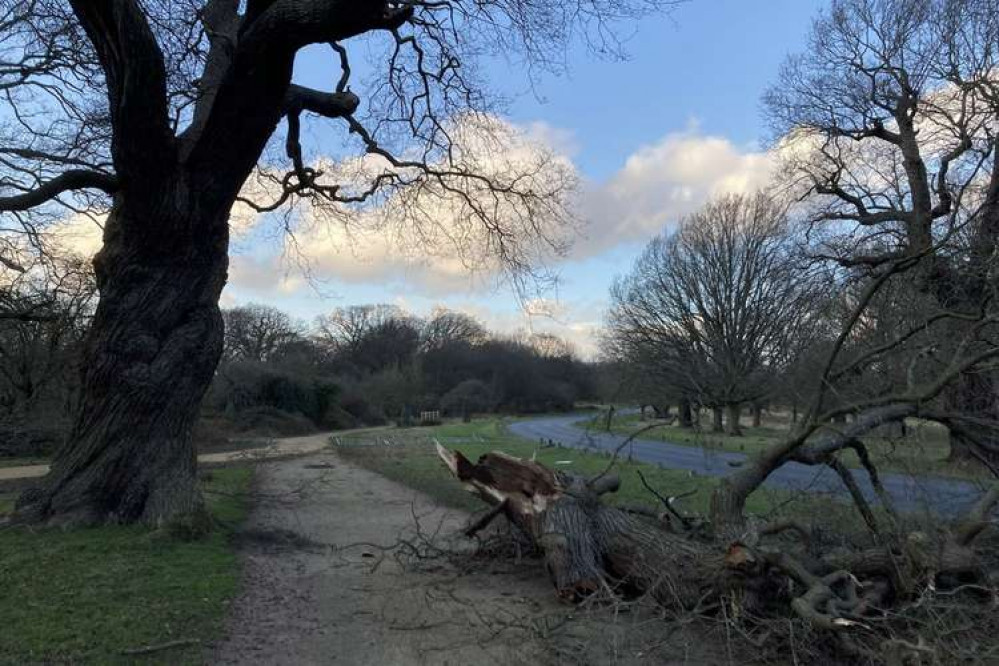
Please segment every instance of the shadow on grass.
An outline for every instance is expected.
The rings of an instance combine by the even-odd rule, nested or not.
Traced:
[[[203,539],[191,541],[176,540],[165,533],[135,526],[111,526],[74,530],[9,528],[0,531],[0,590],[4,590],[0,611],[0,664],[201,664],[204,646],[220,634],[228,604],[237,591],[238,569],[232,530],[243,521],[247,507],[247,495],[253,472],[246,466],[211,470],[204,480],[207,501],[219,527]],[[135,653],[151,646],[160,648],[146,653]]]

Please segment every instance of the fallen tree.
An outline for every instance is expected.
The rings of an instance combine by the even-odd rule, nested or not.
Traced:
[[[791,520],[764,525],[749,518],[740,534],[714,530],[706,520],[680,514],[671,498],[654,491],[662,510],[645,507],[616,507],[605,503],[602,497],[619,489],[620,479],[608,470],[590,480],[497,452],[487,453],[473,463],[459,453],[437,445],[438,454],[463,486],[492,507],[465,531],[471,537],[501,515],[511,522],[538,550],[559,598],[577,602],[599,592],[615,597],[649,595],[669,613],[752,617],[761,622],[795,617],[826,639],[827,657],[870,663],[918,663],[929,655],[930,663],[941,655],[920,635],[908,635],[891,620],[929,603],[926,595],[958,595],[985,612],[996,597],[991,565],[972,545],[990,522],[988,517],[999,499],[999,486],[986,493],[965,519],[938,534],[903,528],[873,535],[862,548],[835,550],[816,538],[810,526]]]

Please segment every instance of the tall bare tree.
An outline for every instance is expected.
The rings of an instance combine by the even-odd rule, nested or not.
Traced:
[[[857,449],[877,490],[880,483],[860,438],[876,428],[917,416],[949,425],[955,446],[967,446],[991,458],[997,449],[995,360],[999,355],[999,313],[996,309],[996,243],[999,238],[999,159],[996,149],[999,90],[995,46],[999,41],[999,22],[993,2],[982,0],[837,0],[815,23],[806,53],[790,58],[765,102],[783,141],[779,149],[786,161],[782,180],[802,197],[815,242],[814,255],[848,270],[847,308],[816,372],[807,412],[791,435],[724,480],[713,498],[713,515],[718,524],[740,524],[746,499],[775,470],[790,461],[833,467],[849,488],[857,488],[851,473],[837,461],[843,448]],[[826,422],[852,413],[854,422],[834,433],[824,431]],[[867,520],[872,520],[859,495],[855,496]]]
[[[956,315],[938,323],[939,340],[956,340],[995,295],[993,262],[999,225],[999,156],[996,151],[999,86],[997,51],[999,24],[995,3],[985,0],[838,0],[817,20],[806,52],[789,60],[765,101],[776,130],[786,143],[787,181],[810,197],[810,214],[825,242],[821,253],[844,266],[879,272],[899,268],[899,262],[917,262],[909,278],[909,307],[923,308],[926,303]],[[969,457],[973,449],[999,456],[999,397],[991,374],[973,367],[945,390],[953,457]]]
[[[222,350],[222,323],[217,301],[227,277],[230,212],[237,200],[260,212],[273,211],[307,198],[319,217],[348,224],[357,210],[388,204],[394,221],[412,226],[428,242],[452,241],[462,251],[473,236],[515,276],[524,276],[540,257],[562,248],[569,217],[564,204],[573,176],[550,156],[487,163],[505,140],[475,73],[476,56],[494,53],[556,68],[574,35],[586,34],[597,47],[614,48],[610,24],[669,5],[668,1],[527,2],[278,0],[4,0],[0,5],[0,84],[7,106],[0,121],[0,211],[22,230],[69,214],[107,212],[102,248],[94,260],[100,299],[87,344],[81,403],[69,438],[44,482],[19,500],[18,519],[65,523],[160,522],[200,509],[191,436],[193,420]],[[335,155],[357,150],[353,159],[317,160],[302,147],[302,125],[310,116],[337,122],[351,137]],[[291,83],[297,55],[311,44],[329,45],[331,72],[329,89],[317,90]],[[351,58],[359,49],[375,54],[377,75],[366,89],[352,89]],[[282,125],[282,160],[264,150]],[[439,218],[441,197],[455,197],[447,224]],[[475,134],[461,145],[455,138]]]
[[[676,231],[659,236],[651,241],[631,272],[612,287],[612,306],[608,319],[611,337],[624,349],[633,351],[634,359],[658,369],[656,375],[673,384],[678,393],[715,408],[719,428],[722,407],[728,410],[727,428],[731,434],[740,434],[739,407],[748,402],[761,399],[770,389],[769,379],[783,367],[790,339],[808,324],[817,292],[815,279],[796,257],[796,246],[789,232],[783,206],[764,194],[753,196],[729,196],[714,201],[681,222]]]

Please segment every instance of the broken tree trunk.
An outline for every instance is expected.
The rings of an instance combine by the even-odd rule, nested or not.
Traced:
[[[487,515],[503,514],[527,536],[543,555],[546,567],[559,596],[568,600],[577,600],[601,589],[616,589],[651,594],[665,605],[690,610],[712,593],[712,587],[722,566],[722,558],[711,545],[695,541],[667,529],[662,518],[652,518],[603,504],[600,495],[618,490],[619,481],[615,475],[602,475],[588,481],[578,477],[551,470],[533,461],[525,461],[497,452],[485,454],[474,464],[461,454],[438,445],[437,453],[466,488],[496,508]],[[485,525],[480,520],[475,531]]]
[[[879,534],[867,546],[856,550],[820,553],[809,527],[794,520],[765,525],[749,520],[740,531],[715,531],[713,540],[688,529],[691,520],[672,510],[672,501],[645,484],[668,509],[662,514],[643,508],[618,508],[604,504],[601,497],[618,489],[620,479],[606,471],[589,480],[498,452],[484,454],[475,463],[438,445],[437,453],[466,488],[493,507],[465,531],[471,536],[502,514],[530,540],[541,555],[559,597],[575,602],[599,590],[628,594],[649,594],[666,610],[677,613],[693,610],[700,614],[724,607],[747,617],[788,619],[796,617],[830,636],[828,660],[858,659],[870,661],[906,628],[885,623],[885,612],[893,603],[905,603],[942,590],[977,590],[983,598],[993,598],[993,577],[972,547],[972,542],[991,522],[992,509],[999,501],[999,486],[986,494],[961,524],[937,537],[919,532]],[[790,530],[801,536],[801,545],[763,541]]]

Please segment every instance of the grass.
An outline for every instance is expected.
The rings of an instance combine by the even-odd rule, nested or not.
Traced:
[[[138,526],[112,526],[68,531],[11,529],[0,531],[0,589],[3,595],[0,610],[0,664],[202,664],[204,644],[218,636],[229,602],[237,590],[238,564],[230,539],[232,530],[243,520],[246,512],[246,495],[253,473],[249,466],[212,469],[203,481],[209,508],[220,526],[201,540],[185,541]],[[188,639],[198,643],[142,656],[124,656],[124,650]],[[9,497],[0,506],[0,513],[11,509]]]
[[[908,434],[904,437],[867,436],[863,439],[869,450],[873,461],[879,470],[909,473],[915,475],[934,475],[975,479],[987,476],[981,467],[955,464],[946,460],[949,450],[947,430],[942,426],[910,418],[907,422]],[[790,426],[787,415],[774,414],[766,416],[760,428],[742,424],[743,436],[736,436],[664,424],[640,435],[642,439],[667,442],[710,450],[755,454],[786,437]],[[639,413],[614,416],[610,431],[628,436],[642,427],[655,423],[655,421],[641,421]],[[580,427],[604,430],[606,415],[599,415],[590,420],[580,422]],[[852,449],[841,454],[845,463],[852,467],[858,467],[860,463]],[[710,427],[710,414],[705,412],[700,419],[705,428]]]
[[[39,456],[35,456],[33,457],[0,457],[0,467],[14,467],[40,465],[47,464],[50,462],[50,458]]]
[[[488,418],[467,423],[455,423],[432,428],[401,429],[372,436],[359,435],[342,438],[337,452],[349,461],[423,493],[445,506],[470,512],[482,511],[486,506],[483,501],[464,490],[436,455],[433,444],[435,438],[448,448],[459,450],[473,461],[486,452],[497,450],[522,458],[534,457],[542,464],[590,477],[604,470],[610,461],[610,455],[559,447],[541,448],[532,440],[526,440],[508,432],[505,419]],[[868,534],[854,505],[846,498],[762,487],[749,497],[745,510],[765,522],[793,518],[810,525],[821,525],[823,537],[839,543],[867,543]],[[617,493],[604,495],[603,499],[610,504],[641,504],[660,508],[658,501],[643,486],[636,472],[641,471],[649,483],[663,495],[677,495],[695,491],[675,505],[687,515],[707,516],[711,495],[720,481],[716,478],[618,458],[613,468],[622,480]],[[928,517],[920,513],[905,518],[921,529],[929,529]],[[881,506],[873,506],[877,518],[883,525],[886,517]]]
[[[513,435],[507,431],[504,420],[493,418],[426,428],[401,429],[375,437],[361,435],[342,438],[338,452],[352,462],[429,495],[441,504],[462,510],[475,511],[484,508],[482,501],[466,492],[445,467],[434,451],[432,440],[436,439],[449,448],[458,450],[473,461],[486,452],[498,450],[520,458],[535,458],[544,465],[591,477],[606,469],[610,459],[607,455],[557,447],[539,448],[536,443]],[[622,480],[621,490],[605,497],[609,503],[655,503],[654,499],[641,483],[637,473],[639,469],[652,486],[665,495],[677,495],[696,490],[694,495],[679,502],[682,509],[700,513],[706,512],[712,491],[717,485],[718,479],[687,472],[619,459],[614,470]],[[747,510],[757,514],[769,513],[784,504],[792,494],[784,491],[764,489],[751,496]]]

